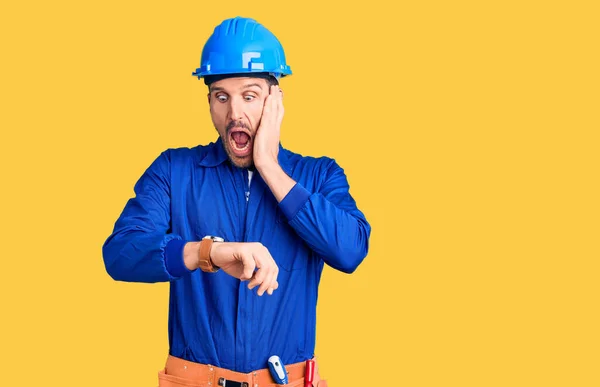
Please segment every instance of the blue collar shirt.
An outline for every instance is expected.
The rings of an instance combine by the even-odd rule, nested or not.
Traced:
[[[128,200],[102,250],[106,270],[113,279],[120,281],[153,283],[170,281],[168,333],[170,354],[190,361],[213,365],[245,373],[266,367],[268,357],[278,354],[285,365],[313,358],[315,345],[316,309],[319,283],[324,264],[346,273],[352,273],[367,255],[371,227],[349,193],[349,185],[342,168],[331,158],[302,156],[280,147],[278,159],[280,166],[297,183],[279,204],[257,170],[249,183],[248,170],[236,167],[230,162],[219,137],[216,142],[191,148],[167,149],[155,159],[134,186],[135,196]],[[189,271],[183,262],[183,248],[187,242],[200,240],[207,235],[220,236],[227,242],[261,242],[269,251],[279,267],[278,289],[271,295],[256,296],[257,287],[249,291],[247,284],[223,272],[205,273],[198,269]]]

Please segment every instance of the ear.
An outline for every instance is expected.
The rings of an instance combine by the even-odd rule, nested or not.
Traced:
[[[207,95],[207,98],[209,105],[211,101],[211,94],[210,91]]]

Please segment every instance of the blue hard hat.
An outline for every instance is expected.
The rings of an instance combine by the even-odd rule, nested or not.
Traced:
[[[275,35],[255,20],[250,18],[237,17],[226,19],[220,25],[216,26],[213,33],[206,42],[202,52],[200,66],[192,75],[201,78],[206,76],[245,73],[268,73],[278,78],[292,74],[290,67],[287,65],[283,47]]]

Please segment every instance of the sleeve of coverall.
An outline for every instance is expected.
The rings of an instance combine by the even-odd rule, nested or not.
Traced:
[[[189,271],[183,263],[183,247],[185,243],[180,236],[170,233],[170,164],[169,153],[165,150],[147,169],[134,186],[135,197],[129,199],[115,224],[113,232],[104,243],[102,251],[107,273],[115,280],[119,281],[152,283],[169,281],[178,278]]]
[[[297,183],[280,204],[283,211],[288,219],[290,226],[294,228],[297,233],[329,266],[346,273],[353,273],[367,255],[371,228],[364,215],[357,207],[355,201],[349,193],[349,186],[344,170],[333,160],[324,172],[326,178],[318,192],[311,193]]]

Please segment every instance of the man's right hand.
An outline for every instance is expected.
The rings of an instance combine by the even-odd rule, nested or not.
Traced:
[[[248,284],[249,289],[259,286],[257,293],[260,297],[266,292],[270,295],[278,288],[278,284],[277,280],[279,269],[267,248],[260,243],[256,242],[241,243],[235,242],[213,242],[211,249],[210,256],[213,264],[228,274],[243,281],[250,280]],[[199,242],[191,242],[186,245],[184,251],[184,259],[189,262],[194,258],[198,256]],[[197,268],[197,263],[193,264]],[[193,260],[197,262],[197,258]]]

